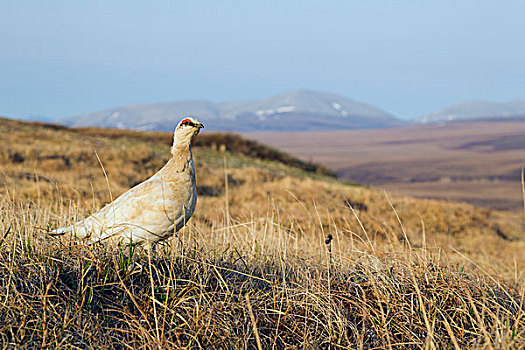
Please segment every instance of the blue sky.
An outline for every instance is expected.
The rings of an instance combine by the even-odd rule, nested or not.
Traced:
[[[403,118],[418,116],[464,100],[504,101],[525,98],[525,1],[460,1],[396,0],[384,1],[278,0],[152,1],[0,1],[0,115],[18,117],[31,116],[64,117],[126,104],[191,99],[206,99],[216,101],[257,99],[299,88],[325,90],[375,105]]]

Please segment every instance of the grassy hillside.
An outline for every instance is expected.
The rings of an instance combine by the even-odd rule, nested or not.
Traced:
[[[168,159],[170,134],[70,128],[0,120],[0,301],[0,340],[4,347],[105,348],[249,348],[319,348],[522,348],[525,344],[524,292],[525,268],[523,223],[518,215],[473,207],[469,205],[391,196],[374,189],[340,183],[321,168],[301,162],[279,152],[231,136],[199,135],[194,151],[199,195],[197,211],[183,231],[160,247],[153,257],[140,249],[106,246],[85,247],[63,238],[51,238],[41,233],[89,214],[154,173]]]
[[[524,165],[525,133],[525,122],[472,121],[439,125],[428,125],[376,130],[354,130],[322,132],[266,133],[248,134],[261,142],[274,145],[302,159],[311,159],[335,170],[340,177],[386,189],[390,192],[425,198],[435,198],[465,202],[493,209],[523,211],[523,199],[521,191],[521,169]]]

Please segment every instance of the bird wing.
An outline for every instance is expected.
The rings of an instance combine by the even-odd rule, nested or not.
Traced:
[[[94,214],[68,227],[55,230],[54,233],[61,234],[72,231],[79,238],[89,238],[93,241],[99,241],[117,235],[123,235],[127,231],[133,231],[140,232],[142,236],[150,234],[157,236],[172,228],[174,218],[179,214],[177,208],[179,207],[176,194],[177,190],[172,183],[152,178],[132,188]]]

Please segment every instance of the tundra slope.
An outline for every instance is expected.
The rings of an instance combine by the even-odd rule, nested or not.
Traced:
[[[219,136],[207,147],[194,147],[199,183],[199,206],[192,219],[178,234],[180,240],[168,240],[151,260],[142,251],[100,244],[89,246],[72,244],[63,237],[48,240],[40,234],[43,227],[55,227],[96,209],[109,200],[107,184],[93,150],[97,149],[114,193],[122,193],[155,173],[168,160],[171,135],[113,130],[73,129],[0,120],[0,183],[0,339],[0,348],[110,348],[173,349],[190,348],[235,349],[257,348],[257,333],[263,348],[291,348],[412,349],[433,348],[522,349],[525,344],[523,226],[505,213],[480,209],[464,204],[421,200],[393,195],[390,200],[380,191],[360,186],[353,186],[265,159],[219,151],[222,145]],[[334,238],[328,246],[323,242],[329,232]],[[342,199],[343,194],[353,209]]]

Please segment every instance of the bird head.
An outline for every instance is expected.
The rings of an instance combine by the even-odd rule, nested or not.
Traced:
[[[191,117],[187,117],[181,120],[175,129],[174,134],[174,142],[173,146],[189,146],[193,138],[199,133],[200,129],[205,126],[195,118]]]

